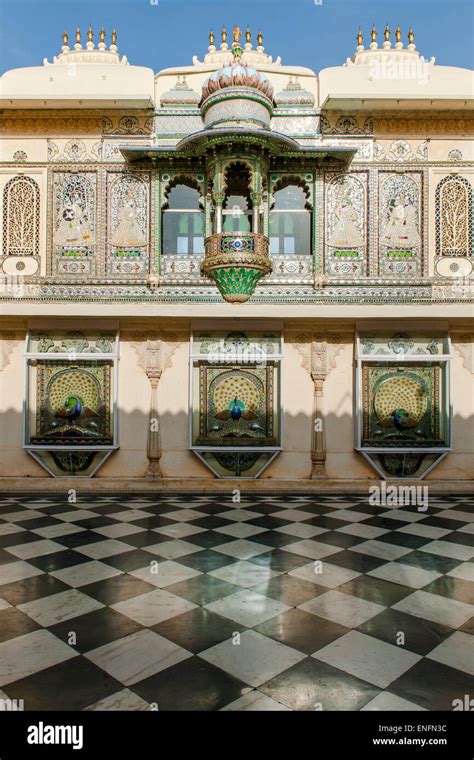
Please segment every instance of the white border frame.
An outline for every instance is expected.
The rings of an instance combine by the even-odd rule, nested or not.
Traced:
[[[284,352],[284,335],[282,323],[266,320],[260,324],[254,321],[248,323],[242,320],[237,323],[234,321],[222,320],[217,327],[214,319],[212,322],[202,321],[197,321],[191,324],[190,339],[189,367],[188,424],[189,449],[196,454],[211,471],[220,479],[236,478],[235,475],[224,476],[216,472],[200,454],[207,452],[213,453],[226,452],[242,452],[269,453],[273,454],[258,473],[257,475],[247,477],[239,475],[240,479],[256,480],[283,449],[284,431],[283,386]],[[260,333],[266,330],[271,330],[279,333],[279,352],[271,356],[270,362],[278,364],[279,422],[279,445],[275,446],[197,446],[193,445],[193,403],[194,381],[194,362],[199,361],[209,361],[208,355],[194,351],[194,334],[200,330],[219,331],[231,331],[237,329],[252,333]],[[230,354],[222,364],[235,364],[242,363],[242,356]],[[256,362],[248,362],[249,367]]]
[[[29,323],[26,336],[24,358],[23,420],[23,439],[22,446],[52,477],[85,477],[67,474],[62,476],[52,472],[42,459],[36,456],[34,452],[45,451],[81,451],[106,452],[106,454],[87,477],[92,478],[113,452],[119,449],[119,413],[118,400],[119,378],[120,344],[120,333],[118,323],[96,322],[87,323],[67,320],[58,328],[57,323],[44,322],[38,321]],[[29,351],[32,332],[43,330],[63,331],[74,330],[87,333],[87,329],[109,331],[114,338],[113,342],[114,350],[108,353],[82,353],[77,355],[77,361],[108,361],[112,363],[113,398],[112,403],[113,431],[113,443],[109,445],[90,445],[74,448],[70,446],[60,445],[33,444],[29,443],[30,427],[29,411],[30,385],[30,362],[37,360],[59,360],[64,361],[67,354],[58,352],[50,353]]]
[[[404,322],[370,323],[356,323],[355,366],[355,405],[354,448],[363,456],[384,480],[409,481],[407,480],[421,481],[443,459],[453,450],[453,406],[451,396],[451,361],[453,357],[448,323]],[[432,447],[367,447],[362,445],[362,365],[380,362],[406,365],[415,363],[441,363],[444,382],[444,417],[446,422],[445,439],[448,445]],[[361,348],[361,334],[384,334],[392,332],[402,331],[407,333],[426,332],[447,341],[447,353],[428,355],[406,354],[399,356],[376,354],[371,355],[363,354]],[[420,476],[409,478],[388,477],[370,455],[385,453],[405,453],[438,454],[434,461]]]

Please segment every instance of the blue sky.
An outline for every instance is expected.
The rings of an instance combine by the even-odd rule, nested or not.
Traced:
[[[202,58],[207,47],[209,28],[214,27],[218,40],[223,23],[230,30],[235,23],[244,28],[249,24],[254,40],[259,27],[263,32],[266,51],[275,57],[281,55],[283,64],[304,65],[316,70],[341,63],[354,52],[356,34],[360,24],[364,35],[364,43],[368,45],[370,28],[374,22],[381,38],[386,22],[394,30],[400,23],[405,44],[409,25],[414,28],[416,45],[425,58],[435,57],[439,64],[473,68],[474,0],[316,0],[172,0],[0,0],[0,71],[23,66],[41,65],[44,57],[51,59],[60,49],[62,32],[67,29],[71,38],[77,25],[84,33],[91,22],[95,32],[104,24],[108,42],[113,25],[117,29],[119,51],[126,54],[131,63],[151,67],[156,72],[162,68],[190,63],[193,55]]]

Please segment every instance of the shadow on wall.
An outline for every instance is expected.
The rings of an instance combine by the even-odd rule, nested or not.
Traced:
[[[118,413],[119,447],[97,472],[97,478],[144,478],[149,464],[146,451],[149,417],[138,410]],[[348,414],[330,414],[321,419],[326,441],[326,476],[331,479],[381,479],[353,446],[354,417]],[[189,415],[182,412],[175,414],[165,413],[160,415],[162,454],[160,464],[163,477],[180,478],[215,478],[212,472],[189,450],[188,435]],[[260,476],[265,479],[308,479],[311,473],[311,441],[313,417],[302,413],[294,415],[286,413],[284,417],[283,450]],[[22,447],[23,429],[23,416],[17,410],[9,409],[0,416],[0,477],[51,477]],[[453,430],[454,450],[428,474],[427,479],[454,480],[474,480],[474,420],[457,415],[454,419]]]

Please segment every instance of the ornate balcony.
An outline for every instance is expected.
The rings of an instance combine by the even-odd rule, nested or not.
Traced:
[[[267,237],[259,233],[245,232],[216,233],[205,239],[205,257],[202,263],[202,273],[214,280],[223,298],[227,301],[233,303],[242,303],[247,301],[253,293],[260,279],[272,271],[272,264],[269,254],[269,242]]]

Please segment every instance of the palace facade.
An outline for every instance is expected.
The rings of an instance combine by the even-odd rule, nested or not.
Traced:
[[[358,33],[356,50],[341,66],[315,71],[285,63],[265,52],[262,36],[236,30],[210,36],[205,56],[159,72],[130,63],[118,50],[116,33],[64,35],[60,54],[41,66],[7,71],[0,79],[0,481],[2,488],[58,488],[93,477],[103,488],[139,484],[213,487],[224,478],[226,488],[244,480],[285,489],[336,487],[363,488],[380,479],[427,482],[442,488],[467,488],[474,475],[474,279],[472,249],[473,72],[428,60],[418,52],[412,31]]]

